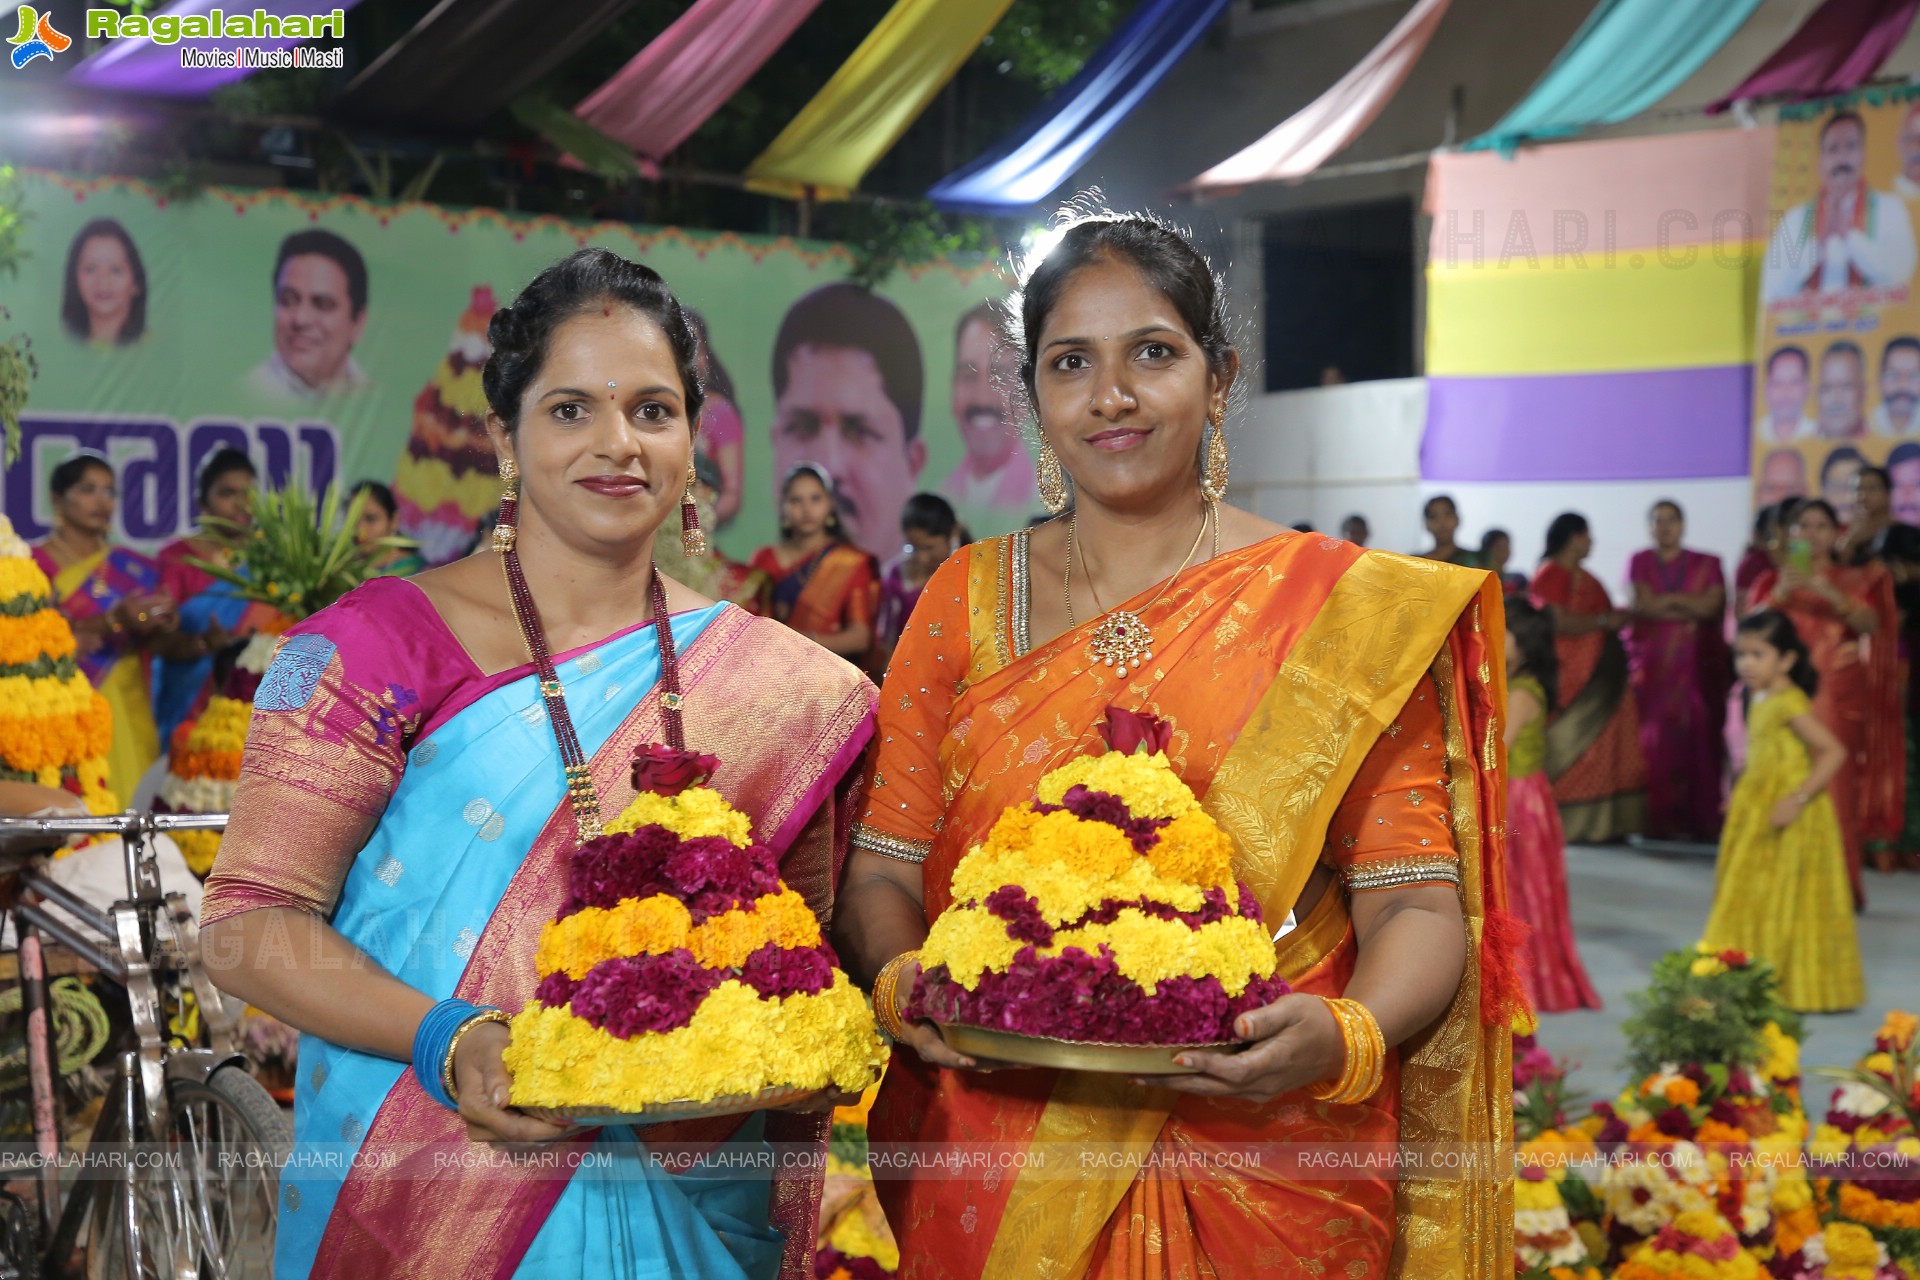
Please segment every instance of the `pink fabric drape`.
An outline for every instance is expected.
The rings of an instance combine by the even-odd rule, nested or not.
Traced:
[[[1709,113],[1724,112],[1734,101],[1786,95],[1797,99],[1822,97],[1847,92],[1868,81],[1903,40],[1920,8],[1920,0],[1826,0],[1781,47],[1740,85],[1708,108]]]
[[[1330,89],[1251,145],[1195,178],[1188,186],[1194,190],[1229,191],[1260,183],[1306,176],[1356,139],[1386,106],[1419,60],[1448,8],[1450,0],[1420,0],[1386,37]]]
[[[630,60],[618,73],[576,106],[574,114],[603,133],[628,144],[644,160],[657,163],[677,148],[748,81],[818,5],[820,0],[700,0]]]

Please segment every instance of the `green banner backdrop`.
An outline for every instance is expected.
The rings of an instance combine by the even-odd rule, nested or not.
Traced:
[[[821,462],[837,479],[856,541],[886,562],[899,553],[898,507],[917,488],[946,493],[979,537],[1018,525],[1035,509],[1031,460],[993,375],[1011,372],[968,311],[1005,290],[992,268],[936,264],[900,273],[873,297],[843,283],[851,256],[840,246],[505,215],[498,212],[217,188],[182,204],[134,181],[23,174],[29,260],[0,295],[38,358],[19,461],[5,474],[4,509],[25,537],[41,537],[51,520],[46,473],[82,448],[106,454],[120,473],[119,534],[148,549],[192,527],[195,471],[218,448],[245,448],[269,479],[388,480],[400,496],[405,526],[436,562],[460,554],[498,497],[479,381],[488,315],[543,267],[581,246],[598,244],[652,266],[705,321],[720,369],[703,445],[725,473],[720,544],[737,559],[777,536],[777,477],[796,461]]]

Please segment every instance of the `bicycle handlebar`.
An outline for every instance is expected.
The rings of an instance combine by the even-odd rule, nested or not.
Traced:
[[[0,835],[115,835],[128,836],[161,832],[225,829],[229,819],[228,814],[158,814],[142,811],[128,811],[120,814],[38,818],[30,817],[0,816]]]

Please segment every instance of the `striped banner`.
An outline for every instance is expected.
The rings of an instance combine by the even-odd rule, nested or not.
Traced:
[[[1428,273],[1427,369],[1430,386],[1421,475],[1431,481],[1592,481],[1745,475],[1751,379],[1773,139],[1771,130],[1726,131],[1567,145],[1528,151],[1511,160],[1483,153],[1442,155],[1432,161],[1427,198],[1433,221]]]

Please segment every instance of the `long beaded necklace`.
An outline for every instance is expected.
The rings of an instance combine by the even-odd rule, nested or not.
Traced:
[[[1116,610],[1108,613],[1100,603],[1090,570],[1086,568],[1082,549],[1083,568],[1096,609],[1105,615],[1089,640],[1088,649],[1095,662],[1113,668],[1115,675],[1123,677],[1153,658],[1154,636],[1142,618],[1171,588],[1191,562],[1210,525],[1213,534],[1211,557],[1218,557],[1220,536],[1217,503],[1209,500],[1199,530],[1182,564],[1153,597],[1138,610]],[[1063,590],[1070,629],[1077,625],[1071,595],[1071,576],[1076,545],[1077,519],[1075,513],[1069,513]]]
[[[581,746],[564,697],[563,688],[550,654],[543,629],[515,547],[502,552],[502,561],[514,612],[529,654],[535,666],[540,689],[561,756],[578,833],[583,843],[604,834],[599,803],[587,759]],[[649,562],[652,619],[660,652],[663,722],[669,746],[684,751],[683,700],[664,584],[656,566]]]

